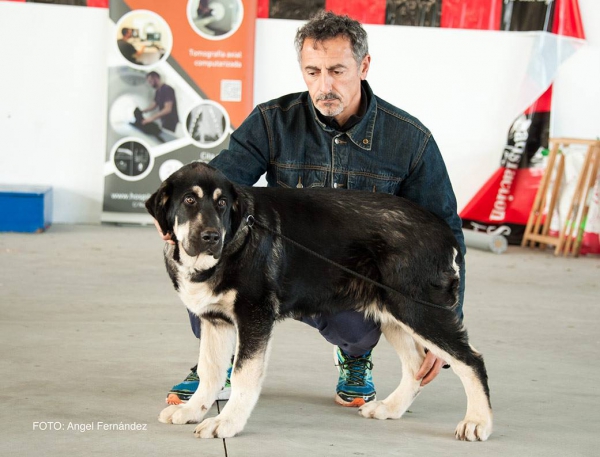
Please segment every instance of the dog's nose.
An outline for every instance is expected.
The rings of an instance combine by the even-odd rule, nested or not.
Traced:
[[[215,230],[209,230],[211,229],[201,232],[201,238],[203,242],[210,244],[216,244],[219,242],[220,238],[220,233]]]

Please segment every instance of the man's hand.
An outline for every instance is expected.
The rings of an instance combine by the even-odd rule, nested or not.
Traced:
[[[427,352],[426,356],[421,367],[417,373],[415,377],[416,380],[421,380],[421,386],[424,386],[431,382],[439,373],[441,369],[446,363],[443,359],[437,357],[431,352]]]
[[[171,234],[169,234],[164,235],[159,224],[156,219],[153,219],[154,224],[161,238],[169,244],[173,245],[177,244],[171,239]]]

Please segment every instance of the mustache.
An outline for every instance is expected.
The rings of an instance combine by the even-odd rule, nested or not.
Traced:
[[[327,100],[340,100],[341,102],[341,97],[337,94],[333,92],[329,92],[329,93],[317,95],[316,101]]]

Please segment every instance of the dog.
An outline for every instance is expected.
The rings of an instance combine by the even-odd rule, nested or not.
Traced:
[[[143,124],[144,118],[142,110],[137,106],[134,111],[135,122],[131,123],[130,124],[144,133],[155,137],[164,144],[165,140],[162,136],[162,131],[160,126],[156,122],[152,122],[147,124]]]
[[[454,311],[458,301],[459,285],[459,264],[463,261],[457,241],[446,223],[408,200],[388,194],[323,188],[299,189],[245,187],[235,185],[216,169],[195,161],[173,173],[146,202],[146,208],[175,243],[165,245],[165,265],[175,289],[188,309],[201,318],[201,336],[198,372],[201,381],[198,389],[186,404],[167,406],[159,415],[159,422],[176,424],[199,423],[194,432],[200,438],[229,438],[242,431],[258,399],[265,373],[274,323],[285,318],[357,310],[379,323],[386,338],[398,353],[402,364],[402,376],[399,386],[385,400],[368,402],[358,410],[364,418],[397,419],[405,413],[422,388],[414,378],[425,356],[425,348],[449,363],[462,382],[467,396],[467,413],[455,430],[456,439],[469,441],[486,440],[492,432],[492,413],[486,370],[482,356],[468,343],[467,333]],[[202,420],[225,382],[227,369],[234,351],[231,398],[218,416]]]

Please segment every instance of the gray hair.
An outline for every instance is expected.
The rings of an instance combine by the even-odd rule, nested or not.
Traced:
[[[298,29],[294,43],[297,51],[298,61],[300,61],[302,47],[306,38],[311,39],[318,43],[341,36],[350,40],[353,56],[359,66],[368,52],[367,33],[359,22],[345,15],[338,15],[329,11],[321,10],[311,17],[307,23]]]

